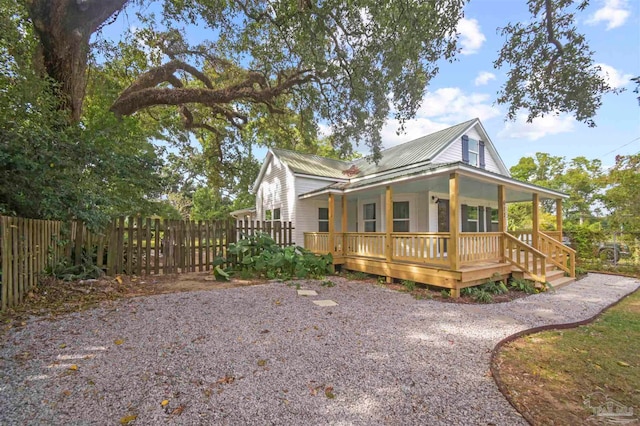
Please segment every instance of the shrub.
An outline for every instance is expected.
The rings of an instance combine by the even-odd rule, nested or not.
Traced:
[[[401,283],[406,289],[406,290],[410,292],[415,290],[416,284],[414,281],[408,280],[402,280]]]
[[[523,279],[512,279],[508,286],[516,290],[524,292],[527,294],[532,294],[536,292],[535,286],[532,281],[527,280]]]
[[[323,255],[317,255],[299,246],[280,247],[268,234],[259,233],[229,245],[228,255],[234,262],[232,269],[246,276],[248,274],[269,279],[276,279],[289,280],[295,277],[300,279],[309,278],[320,278],[331,272],[333,261],[331,254]]]

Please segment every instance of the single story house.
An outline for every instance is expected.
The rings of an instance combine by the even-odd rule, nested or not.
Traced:
[[[575,252],[562,244],[562,201],[567,195],[556,191],[513,179],[480,121],[476,118],[383,151],[381,160],[376,164],[364,158],[349,162],[279,149],[270,149],[253,187],[256,197],[255,216],[260,221],[291,221],[294,228],[294,242],[316,253],[332,253],[335,264],[347,269],[434,285],[450,289],[454,297],[465,287],[485,282],[497,273],[502,277],[518,274],[537,281],[561,285],[575,277]],[[506,204],[513,202],[533,202],[533,229],[508,234],[506,223]],[[542,233],[538,225],[538,205],[543,200],[554,200],[557,208],[556,230]]]

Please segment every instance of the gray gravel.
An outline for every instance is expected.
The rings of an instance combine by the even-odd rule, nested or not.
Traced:
[[[318,291],[318,297],[299,297],[294,288],[281,283],[214,291],[170,294],[124,300],[86,312],[69,315],[52,322],[35,319],[11,333],[0,351],[0,424],[119,424],[123,417],[136,415],[130,425],[181,424],[336,424],[512,425],[526,424],[498,390],[489,374],[490,351],[500,339],[521,330],[545,324],[573,322],[590,317],[607,305],[636,289],[640,283],[633,279],[594,274],[558,291],[494,305],[463,305],[413,299],[408,295],[335,277],[336,287],[324,288],[317,282],[304,282],[302,287]],[[333,299],[339,306],[319,308],[311,300]]]

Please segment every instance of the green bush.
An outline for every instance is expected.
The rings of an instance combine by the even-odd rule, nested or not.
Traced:
[[[410,292],[415,290],[416,284],[414,281],[408,280],[402,280],[401,283],[406,289],[406,290]]]
[[[512,279],[509,284],[510,287],[518,291],[526,292],[524,293],[528,294],[532,294],[536,292],[535,284],[531,281],[523,279]]]
[[[227,252],[229,257],[233,260],[234,265],[231,269],[238,272],[243,276],[249,275],[271,279],[289,280],[295,278],[301,279],[308,278],[321,278],[331,271],[333,260],[331,254],[323,255],[316,255],[298,246],[280,247],[267,233],[259,233],[254,236],[250,236],[235,243],[230,244]]]

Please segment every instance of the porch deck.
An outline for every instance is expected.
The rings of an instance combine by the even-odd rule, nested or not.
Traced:
[[[356,232],[338,233],[315,232],[305,234],[305,247],[315,253],[332,253],[335,264],[351,270],[400,279],[405,279],[451,289],[453,296],[457,296],[462,288],[481,284],[497,274],[506,279],[514,272],[519,272],[536,281],[545,282],[553,269],[557,268],[571,277],[575,277],[575,252],[558,241],[556,232],[539,233],[535,238],[532,233],[520,232],[515,235],[499,232],[459,233],[454,244],[449,233],[360,233]],[[537,249],[531,244],[535,239]]]

